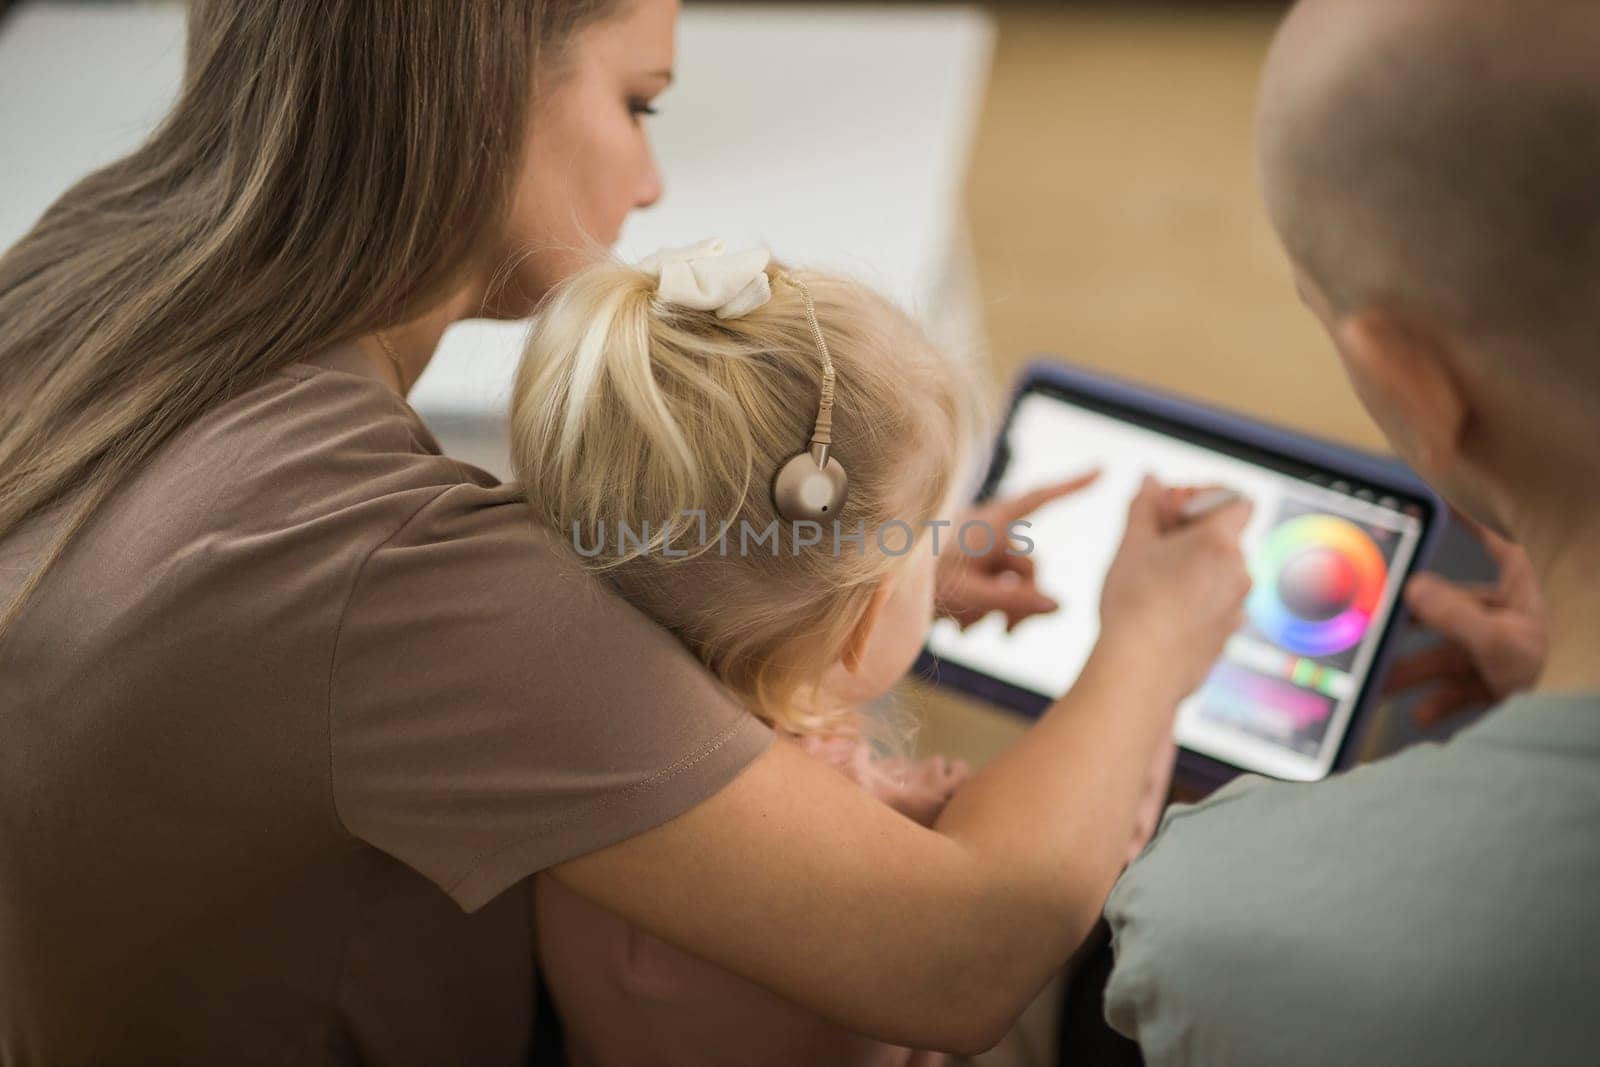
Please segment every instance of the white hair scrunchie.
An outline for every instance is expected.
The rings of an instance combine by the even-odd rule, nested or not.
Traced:
[[[720,238],[712,238],[685,247],[661,250],[636,264],[638,269],[656,278],[658,295],[665,302],[698,310],[712,310],[719,319],[739,318],[768,303],[772,294],[766,270],[771,258],[769,250],[757,248],[729,254]]]

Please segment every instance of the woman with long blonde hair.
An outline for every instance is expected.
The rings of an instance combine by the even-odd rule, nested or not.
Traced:
[[[1088,930],[1121,862],[1146,763],[1230,629],[1245,587],[1233,513],[1169,532],[1156,489],[1140,494],[1102,606],[1104,636],[1080,683],[1018,745],[964,786],[931,827],[904,819],[770,733],[669,633],[595,581],[560,535],[531,522],[521,490],[447,458],[404,400],[449,322],[472,314],[515,317],[583,262],[569,249],[613,241],[624,215],[661,194],[642,120],[672,76],[674,1],[202,0],[191,8],[186,76],[174,109],[143,147],[69,189],[0,261],[0,1056],[10,1062],[524,1062],[533,1030],[534,957],[526,886],[536,872],[717,964],[858,1032],[919,1047],[976,1050],[994,1039]],[[965,617],[1038,593],[979,564],[942,580],[946,608]]]

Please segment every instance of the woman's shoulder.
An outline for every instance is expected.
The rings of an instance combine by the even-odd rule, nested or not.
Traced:
[[[491,474],[445,455],[436,439],[414,408],[385,384],[368,377],[299,361],[279,369],[256,388],[238,396],[217,410],[216,428],[225,433],[258,434],[282,445],[327,455],[387,458],[390,466],[409,473],[413,479],[440,485],[463,483],[486,486],[499,484]]]
[[[205,498],[210,519],[249,526],[317,522],[337,513],[378,526],[394,525],[442,493],[486,507],[519,501],[517,487],[503,484],[488,472],[443,454],[437,441],[415,411],[388,387],[368,377],[297,361],[214,407],[164,447],[141,482],[154,497]]]
[[[519,487],[445,455],[413,409],[377,380],[295,363],[270,374],[209,410],[174,436],[110,498],[84,537],[84,549],[158,560],[181,560],[195,581],[288,583],[302,598],[336,600],[377,551],[402,543],[412,549],[406,558],[430,567],[446,555],[460,568],[484,572],[564,570],[552,536],[534,527]]]

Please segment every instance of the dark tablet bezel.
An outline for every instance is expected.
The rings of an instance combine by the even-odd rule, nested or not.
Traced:
[[[991,497],[1010,460],[1007,440],[1018,404],[1028,395],[1040,393],[1319,484],[1341,483],[1418,506],[1423,530],[1404,577],[1408,578],[1429,561],[1443,526],[1444,503],[1422,480],[1398,461],[1306,435],[1239,414],[1043,357],[1029,365],[1018,379],[977,500]],[[1054,701],[1045,695],[993,677],[964,664],[942,660],[925,645],[913,670],[926,681],[973,695],[1030,718],[1037,718]],[[1397,603],[1385,627],[1336,753],[1332,771],[1348,767],[1392,656],[1405,616],[1404,602]],[[1180,749],[1179,775],[1187,784],[1205,787],[1220,785],[1247,770],[1190,750]]]

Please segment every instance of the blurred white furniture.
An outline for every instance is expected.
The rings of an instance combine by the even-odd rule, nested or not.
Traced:
[[[660,100],[661,114],[649,121],[667,188],[662,203],[630,220],[618,251],[628,258],[717,234],[735,247],[764,242],[785,260],[846,270],[873,282],[909,307],[941,341],[969,351],[980,347],[979,313],[960,204],[965,171],[988,71],[993,26],[976,9],[842,6],[728,6],[690,4],[682,19],[676,85]],[[183,55],[183,5],[25,4],[0,24],[0,248],[13,242],[75,177],[130,150],[151,129],[178,89]],[[453,327],[410,398],[449,452],[501,474],[507,473],[502,412],[526,324],[472,321]]]

